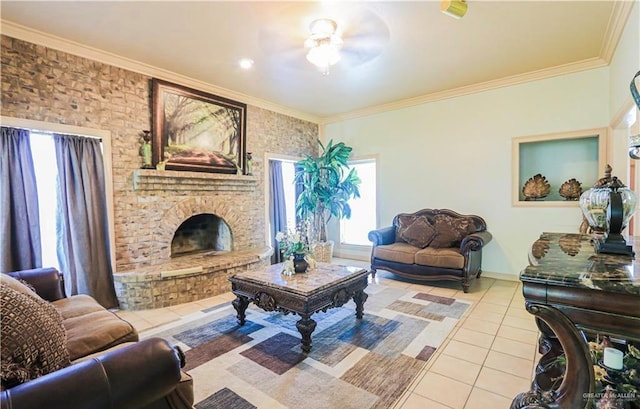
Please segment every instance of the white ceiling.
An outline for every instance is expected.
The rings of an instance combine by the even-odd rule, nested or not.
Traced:
[[[414,100],[442,97],[461,91],[505,85],[523,80],[544,77],[608,64],[630,11],[629,2],[597,1],[503,1],[469,0],[467,15],[459,21],[441,13],[439,1],[330,2],[148,1],[2,1],[0,7],[4,27],[26,27],[101,50],[227,90],[238,95],[292,109],[325,120]],[[343,59],[324,77],[306,60],[303,46],[311,20],[323,17],[335,18],[344,34]],[[255,60],[252,70],[244,71],[236,63],[242,56]]]

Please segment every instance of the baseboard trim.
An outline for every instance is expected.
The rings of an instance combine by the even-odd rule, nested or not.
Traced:
[[[492,272],[482,271],[481,275],[481,279],[483,277],[495,279],[502,280],[506,281],[519,282],[519,273],[518,275],[503,273]]]
[[[370,248],[365,250],[351,249],[340,248],[336,247],[334,250],[334,256],[340,258],[350,259],[362,261],[370,261],[371,253]]]

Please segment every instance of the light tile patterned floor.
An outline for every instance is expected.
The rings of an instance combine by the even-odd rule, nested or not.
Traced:
[[[394,409],[444,409],[508,408],[513,398],[519,393],[529,389],[535,364],[537,360],[537,340],[538,334],[533,317],[526,312],[520,283],[486,278],[482,278],[473,284],[469,293],[463,293],[459,283],[443,281],[428,285],[409,283],[381,270],[375,279],[388,285],[414,289],[431,294],[470,300],[474,303],[428,363],[425,369],[412,384]],[[139,311],[118,311],[119,315],[130,322],[141,332],[165,324],[219,303],[234,300],[231,292],[201,301],[160,309]],[[368,264],[361,261],[334,259],[334,263],[355,265],[367,268]]]

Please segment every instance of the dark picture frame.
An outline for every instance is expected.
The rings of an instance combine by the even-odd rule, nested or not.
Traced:
[[[246,174],[246,104],[155,78],[152,81],[152,128],[153,166],[164,162],[164,169],[190,171],[237,174]]]

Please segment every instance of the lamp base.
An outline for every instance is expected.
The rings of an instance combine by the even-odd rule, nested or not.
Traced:
[[[635,254],[631,246],[627,244],[622,235],[618,234],[609,234],[604,241],[597,241],[595,247],[596,253],[609,254],[625,255],[634,256]]]

